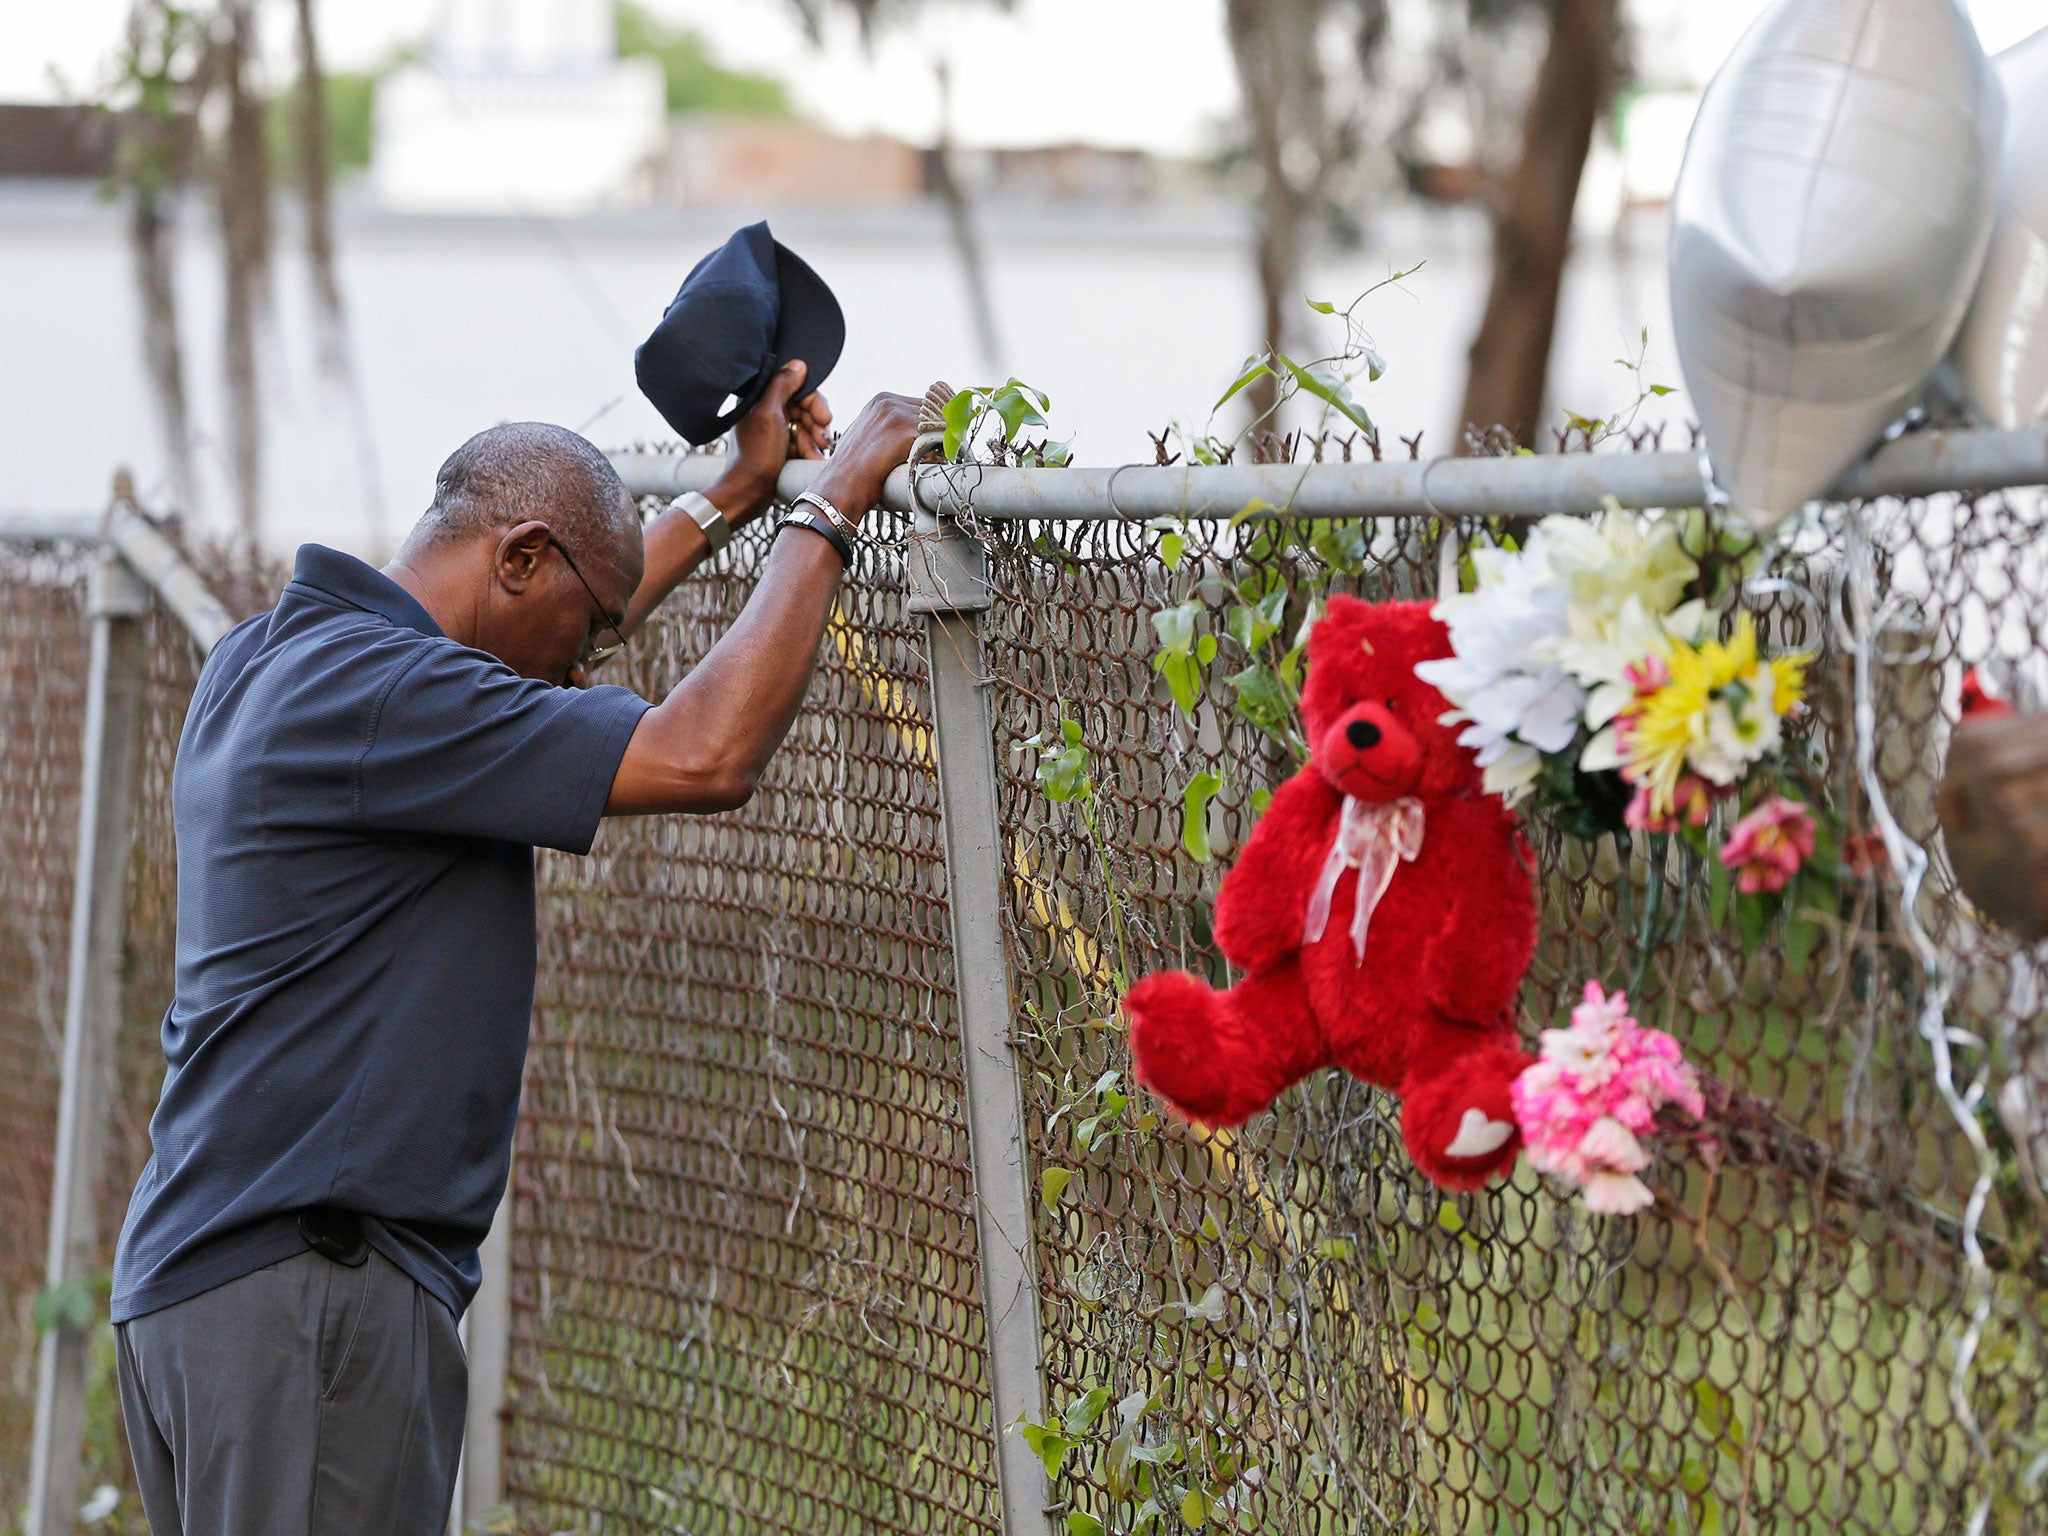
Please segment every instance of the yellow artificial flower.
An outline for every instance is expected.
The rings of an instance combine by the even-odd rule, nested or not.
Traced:
[[[1734,784],[1744,768],[1778,746],[1783,716],[1801,700],[1808,657],[1800,655],[1761,662],[1752,618],[1740,614],[1734,636],[1725,642],[1712,638],[1696,646],[1674,637],[1664,660],[1665,680],[1623,710],[1626,764],[1630,780],[1649,786],[1653,814],[1671,815],[1677,786],[1688,769],[1712,784]]]

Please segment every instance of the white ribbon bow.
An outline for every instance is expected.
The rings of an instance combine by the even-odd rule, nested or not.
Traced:
[[[1303,943],[1318,941],[1326,929],[1336,885],[1346,867],[1359,871],[1350,933],[1357,963],[1362,964],[1370,919],[1401,862],[1414,862],[1422,849],[1425,815],[1421,801],[1409,796],[1387,803],[1370,803],[1346,795],[1338,828],[1307,911]]]

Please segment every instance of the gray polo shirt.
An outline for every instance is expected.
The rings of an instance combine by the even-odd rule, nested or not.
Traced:
[[[496,658],[450,641],[404,589],[357,559],[308,544],[275,610],[238,626],[211,654],[197,685],[179,746],[173,792],[179,878],[175,994],[161,1030],[169,1068],[151,1128],[154,1154],[138,1182],[117,1250],[111,1301],[115,1323],[165,1307],[304,1250],[295,1213],[311,1205],[357,1211],[374,1246],[459,1315],[478,1285],[476,1254],[506,1182],[532,1003],[536,957],[533,847],[588,852],[627,742],[648,704],[624,688],[563,689],[519,677]]]

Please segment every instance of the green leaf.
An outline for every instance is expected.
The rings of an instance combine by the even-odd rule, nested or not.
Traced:
[[[1791,975],[1805,975],[1809,961],[1821,935],[1820,925],[1800,913],[1793,916],[1786,924],[1782,944],[1785,971]]]
[[[1329,568],[1347,574],[1356,572],[1363,563],[1367,548],[1366,532],[1363,523],[1357,520],[1322,519],[1311,522],[1309,545],[1312,552]]]
[[[1156,664],[1165,678],[1172,696],[1179,707],[1187,713],[1194,713],[1201,699],[1203,679],[1200,663],[1186,653],[1167,653],[1158,658]]]
[[[1005,440],[1013,440],[1025,425],[1044,425],[1045,420],[1034,392],[1013,378],[996,392],[991,402],[1003,424]]]
[[[1020,1417],[1011,1428],[1021,1434],[1034,1453],[1039,1456],[1049,1477],[1056,1478],[1067,1454],[1075,1448],[1076,1443],[1049,1425],[1041,1425]]]
[[[1307,299],[1306,303],[1312,310],[1325,315],[1335,314],[1335,306],[1332,302]]]
[[[1254,789],[1249,798],[1249,808],[1255,818],[1262,815],[1270,805],[1273,797],[1271,790],[1264,788]]]
[[[1166,535],[1160,540],[1159,551],[1160,556],[1168,571],[1175,570],[1185,552],[1187,541],[1183,534],[1175,532]]]
[[[1362,359],[1367,365],[1369,382],[1377,382],[1387,369],[1385,361],[1375,348],[1368,346],[1363,349]]]
[[[1071,1402],[1063,1415],[1062,1423],[1067,1436],[1083,1436],[1102,1416],[1113,1400],[1108,1388],[1096,1386]]]
[[[1184,655],[1192,651],[1196,625],[1202,613],[1202,604],[1193,600],[1153,613],[1151,620],[1161,647],[1167,653]]]
[[[1041,1192],[1043,1203],[1048,1210],[1058,1206],[1073,1177],[1073,1171],[1063,1167],[1048,1167],[1041,1173]]]
[[[1205,1213],[1200,1226],[1203,1236],[1213,1241],[1220,1239],[1222,1230],[1213,1213]]]
[[[1729,901],[1733,888],[1733,873],[1715,857],[1710,860],[1709,899],[1709,915],[1711,925],[1718,930],[1725,920]]]
[[[1203,770],[1192,776],[1183,793],[1183,812],[1182,845],[1189,855],[1199,863],[1208,863],[1213,856],[1207,829],[1207,811],[1210,802],[1222,787],[1222,777],[1211,771]]]
[[[1213,1505],[1208,1495],[1199,1489],[1189,1489],[1182,1499],[1180,1506],[1181,1518],[1187,1526],[1198,1528],[1206,1524]]]
[[[1246,360],[1238,376],[1212,407],[1212,411],[1219,410],[1239,393],[1260,378],[1271,375],[1273,371],[1265,355],[1254,355]]]
[[[32,1324],[39,1335],[62,1325],[81,1332],[91,1327],[97,1311],[92,1291],[86,1282],[75,1280],[38,1292],[32,1306]]]
[[[1157,1397],[1140,1389],[1129,1394],[1118,1402],[1120,1430],[1126,1434],[1132,1432],[1145,1415],[1157,1407]]]
[[[1660,397],[1669,395],[1676,392],[1674,387],[1658,384],[1648,385],[1649,394]]]
[[[1227,1295],[1221,1282],[1211,1284],[1199,1302],[1190,1304],[1187,1308],[1187,1316],[1191,1319],[1199,1318],[1213,1324],[1220,1324],[1224,1321],[1227,1302]]]
[[[1256,664],[1225,677],[1224,681],[1235,693],[1235,709],[1239,716],[1270,736],[1285,743],[1287,729],[1293,720],[1294,702],[1291,693],[1272,669]]]
[[[1083,1511],[1073,1510],[1066,1515],[1066,1526],[1069,1536],[1105,1536],[1105,1528],[1102,1522],[1094,1516]]]
[[[1313,369],[1306,369],[1275,353],[1276,358],[1288,371],[1302,390],[1320,399],[1351,421],[1363,431],[1370,432],[1374,429],[1371,418],[1352,398],[1348,384],[1335,376]]]
[[[1746,952],[1754,952],[1762,940],[1768,926],[1771,907],[1770,899],[1760,894],[1743,894],[1738,892],[1734,899],[1737,928]]]
[[[1130,1452],[1134,1443],[1132,1435],[1127,1429],[1111,1441],[1105,1457],[1104,1478],[1106,1489],[1113,1500],[1125,1502],[1131,1499],[1135,1490],[1131,1473]]]
[[[1073,745],[1058,753],[1049,755],[1041,760],[1037,776],[1046,797],[1058,804],[1086,798],[1091,788],[1087,772],[1089,754],[1083,746]]]
[[[1745,1430],[1738,1416],[1733,1395],[1703,1376],[1693,1386],[1696,1420],[1707,1437],[1721,1446],[1725,1454],[1731,1447],[1738,1449],[1745,1443]]]
[[[1255,497],[1244,504],[1228,521],[1227,526],[1234,531],[1248,519],[1261,513],[1276,512],[1281,510],[1267,500]],[[1252,558],[1259,558],[1254,553]]]
[[[942,416],[945,428],[943,455],[948,460],[957,459],[970,434],[979,409],[980,390],[963,389],[949,399],[943,409]]]

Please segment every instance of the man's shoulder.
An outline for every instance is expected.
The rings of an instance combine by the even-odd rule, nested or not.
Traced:
[[[270,734],[289,721],[300,731],[322,720],[355,731],[397,680],[429,658],[459,647],[315,592],[302,595],[289,588],[275,609],[240,623],[216,645],[203,670],[194,699],[195,722],[210,717],[224,726],[257,727]]]

